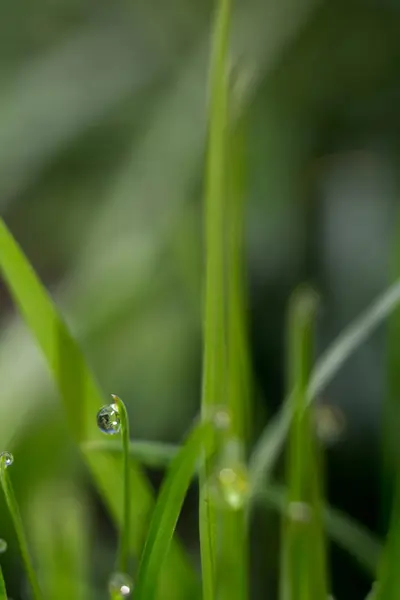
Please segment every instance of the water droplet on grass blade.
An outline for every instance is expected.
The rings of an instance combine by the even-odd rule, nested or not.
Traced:
[[[316,434],[320,441],[326,445],[330,446],[338,442],[343,436],[344,431],[346,427],[346,420],[342,411],[336,406],[325,404],[317,404],[314,408],[314,415],[316,431]]]
[[[5,451],[0,453],[0,466],[8,467],[13,464],[14,460],[13,455],[9,452]]]
[[[250,490],[249,479],[247,468],[242,458],[243,452],[241,442],[235,439],[231,439],[222,447],[216,467],[211,479],[211,489],[215,499],[218,503],[233,510],[239,510],[244,507],[248,499]]]
[[[97,424],[100,430],[104,433],[110,435],[114,435],[119,433],[121,428],[121,421],[119,412],[117,404],[113,403],[102,407],[97,414]]]
[[[301,523],[310,523],[312,516],[312,511],[311,507],[307,504],[303,502],[298,501],[294,501],[289,503],[288,508],[288,515],[291,520]]]
[[[7,543],[4,539],[0,538],[0,553],[4,553],[7,549]]]
[[[119,599],[128,598],[131,596],[133,588],[133,582],[129,575],[122,573],[117,572],[112,574],[109,581],[109,591],[112,597],[112,598]]]

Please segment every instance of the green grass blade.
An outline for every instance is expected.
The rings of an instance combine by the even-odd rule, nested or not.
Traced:
[[[8,598],[2,570],[0,565],[0,600],[7,600]]]
[[[129,446],[129,455],[142,465],[146,467],[161,469],[168,467],[180,448],[180,446],[161,442],[139,441],[140,442],[130,441]],[[106,452],[119,455],[122,451],[121,445],[118,441],[110,440],[101,440],[97,441],[81,442],[81,449],[86,452]]]
[[[230,0],[217,0],[209,80],[209,96],[208,135],[205,192],[205,247],[206,259],[204,317],[204,340],[202,406],[203,416],[207,414],[212,405],[224,403],[226,391],[224,387],[225,383],[224,328],[225,319],[224,308],[224,262],[223,243],[224,209],[227,189],[226,172],[227,149],[228,107],[228,50],[230,26]],[[208,484],[210,473],[210,465],[206,460],[201,478],[200,513],[199,519],[203,590],[203,600],[212,600],[215,596],[215,512]]]
[[[7,470],[7,466],[5,462],[5,457],[0,456],[0,482],[15,531],[23,562],[34,600],[44,600],[33,565],[33,563],[28,545],[22,520],[17,501],[16,500],[13,489]]]
[[[86,364],[78,346],[72,337],[46,291],[38,279],[29,263],[4,223],[0,219],[0,270],[21,313],[42,350],[59,389],[70,430],[77,442],[100,439],[102,435],[97,429],[96,416],[98,410],[106,401]],[[100,452],[94,453],[83,452],[84,456],[107,505],[116,522],[122,524],[123,480],[122,461],[120,455],[112,456]],[[154,502],[151,488],[137,465],[131,459],[130,464],[131,473],[132,521],[131,548],[137,555],[140,551],[147,525],[147,520]],[[166,565],[164,574],[166,585],[173,579],[175,570],[180,571],[182,599],[196,588],[196,581],[189,565],[179,547],[174,545],[171,549],[171,558]]]
[[[156,596],[159,581],[158,574],[167,554],[185,496],[197,467],[198,461],[203,453],[207,454],[212,450],[214,437],[214,427],[211,422],[205,421],[195,426],[184,445],[180,450],[171,464],[160,492],[153,514],[140,563],[135,590],[135,600],[153,600]],[[170,590],[170,597],[174,597],[174,593]]]
[[[382,543],[370,532],[361,525],[348,516],[333,508],[325,504],[323,508],[323,516],[325,529],[331,540],[353,557],[366,574],[374,578],[375,576],[379,558],[382,552]],[[262,492],[256,493],[255,502],[265,502],[266,506],[283,513],[286,511],[287,503],[287,489],[271,482]]]
[[[53,486],[48,488],[40,489],[29,506],[28,523],[40,575],[44,590],[47,598],[57,598],[57,600],[88,600],[91,596],[89,590],[89,558],[90,548],[89,541],[88,512],[79,495],[64,484],[57,483]]]
[[[396,283],[385,292],[363,313],[351,324],[345,329],[319,359],[315,366],[308,389],[308,402],[312,401],[325,388],[348,358],[389,315],[393,312],[400,303],[400,283]],[[286,398],[280,412],[266,427],[257,444],[251,458],[250,467],[253,489],[262,489],[266,478],[271,471],[281,451],[291,423],[291,398]]]
[[[315,294],[307,288],[300,288],[292,297],[289,310],[288,347],[289,364],[288,369],[292,403],[292,420],[289,443],[288,464],[288,491],[286,508],[283,520],[281,579],[280,596],[282,600],[307,600],[311,598],[318,600],[324,600],[328,597],[326,563],[321,513],[319,472],[311,411],[307,399],[307,392],[314,354],[314,326],[317,302]]]

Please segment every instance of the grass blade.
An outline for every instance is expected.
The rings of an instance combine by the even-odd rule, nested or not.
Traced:
[[[289,366],[289,388],[292,392],[292,421],[289,444],[288,469],[288,491],[286,509],[284,514],[282,543],[280,596],[282,600],[324,600],[328,597],[326,563],[321,514],[321,504],[319,494],[319,466],[315,458],[316,452],[311,411],[307,399],[307,390],[312,366],[314,350],[314,327],[316,308],[316,296],[311,290],[304,288],[298,290],[291,299],[289,313]]]
[[[226,195],[227,130],[228,126],[228,80],[227,67],[231,6],[230,0],[217,0],[209,81],[210,93],[206,174],[205,207],[205,228],[206,262],[204,312],[204,341],[202,407],[203,416],[207,415],[212,405],[224,403],[225,395],[225,378],[226,358],[224,354],[224,263],[223,242],[224,210]],[[201,476],[200,519],[200,536],[203,586],[203,600],[212,600],[215,596],[215,512],[208,484],[210,473],[210,466],[206,460]]]
[[[307,392],[308,402],[312,401],[325,387],[331,380],[349,357],[368,337],[395,309],[400,303],[400,284],[398,281],[385,292],[363,313],[351,324],[346,328],[323,354],[316,363]],[[286,398],[282,408],[276,417],[268,424],[258,442],[251,457],[250,467],[253,489],[261,490],[281,451],[291,423],[291,398]]]
[[[161,469],[168,467],[180,448],[180,446],[161,442],[139,441],[130,441],[129,446],[129,455],[139,462],[143,466],[152,468]],[[97,441],[81,442],[81,448],[86,452],[106,452],[114,454],[121,454],[122,450],[119,441]]]
[[[352,556],[368,576],[374,577],[382,550],[382,543],[371,533],[361,525],[339,511],[325,504],[323,510],[323,516],[325,528],[331,540]],[[264,502],[269,507],[282,513],[286,513],[287,501],[287,489],[271,482],[262,492],[256,493],[255,502]]]
[[[89,554],[90,550],[89,541],[88,516],[86,508],[75,491],[58,482],[50,488],[42,488],[29,506],[29,521],[33,544],[43,587],[47,598],[57,598],[57,600],[86,600],[90,598],[89,587]]]
[[[7,472],[10,463],[6,462],[13,459],[7,452],[0,455],[0,482],[2,487],[6,502],[14,527],[20,550],[24,566],[32,592],[34,600],[43,600],[42,594],[33,565],[26,537],[22,520],[11,482]]]
[[[20,311],[42,350],[59,389],[70,430],[77,442],[99,439],[101,435],[96,425],[96,414],[99,408],[105,404],[105,400],[78,347],[43,286],[2,220],[0,220],[0,270]],[[99,452],[95,454],[82,452],[112,515],[118,523],[122,524],[122,509],[123,493],[121,484],[123,477],[121,457]],[[131,507],[132,515],[131,549],[139,554],[147,525],[147,518],[153,505],[153,495],[150,487],[137,465],[131,459],[130,463],[131,487],[131,497],[135,499]],[[190,567],[180,549],[174,545],[171,549],[171,559],[165,569],[166,586],[174,577],[174,569],[179,570],[181,578],[181,593],[183,599],[196,588],[196,583]]]
[[[211,422],[205,421],[195,426],[184,445],[179,451],[171,464],[160,492],[153,514],[140,563],[135,590],[135,600],[151,600],[155,598],[158,586],[158,573],[168,551],[185,496],[197,467],[198,461],[205,451],[206,456],[212,450],[214,437],[214,428]],[[170,597],[175,597],[170,589]]]

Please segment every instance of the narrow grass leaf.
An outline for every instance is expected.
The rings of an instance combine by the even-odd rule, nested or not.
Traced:
[[[8,475],[6,460],[4,454],[0,458],[0,480],[8,509],[12,520],[21,554],[23,563],[31,589],[34,600],[43,600],[43,597],[34,568],[21,516],[10,479]]]
[[[163,564],[168,551],[185,496],[197,467],[198,462],[203,453],[207,456],[213,447],[214,433],[214,427],[211,422],[205,421],[195,426],[185,443],[173,460],[165,478],[153,514],[139,567],[135,589],[135,600],[153,600],[156,596],[159,580],[158,576],[160,568]],[[175,596],[172,588],[169,592],[171,598]],[[179,587],[180,583],[178,580],[174,585]]]
[[[205,184],[205,249],[206,259],[204,316],[202,413],[206,415],[212,405],[224,403],[226,392],[224,388],[226,361],[224,349],[224,325],[225,321],[224,300],[224,263],[223,244],[224,210],[227,188],[226,171],[227,149],[228,107],[228,54],[231,5],[230,0],[217,0],[209,78],[209,97],[208,132]],[[201,477],[200,515],[199,520],[202,568],[203,596],[204,600],[212,600],[215,596],[215,512],[208,484],[210,473],[210,464],[206,460]]]
[[[331,540],[352,556],[367,575],[374,578],[376,573],[378,562],[382,552],[382,542],[360,524],[341,512],[325,504],[323,507],[323,516],[325,529]],[[255,498],[255,502],[265,502],[266,506],[274,509],[282,513],[286,513],[287,509],[287,489],[274,483],[270,483],[262,492],[258,492]]]
[[[321,519],[321,505],[319,495],[319,466],[317,461],[311,410],[307,400],[307,389],[312,366],[314,350],[314,327],[316,308],[316,296],[309,288],[299,288],[292,297],[289,310],[288,341],[288,373],[292,402],[292,422],[290,434],[287,467],[288,488],[286,508],[283,519],[280,599],[285,600],[325,600],[328,596],[325,552]]]
[[[308,403],[312,401],[328,384],[346,361],[368,337],[396,308],[400,303],[400,285],[398,281],[385,292],[365,311],[348,326],[322,355],[317,361],[310,380],[307,392]],[[292,416],[291,411],[292,398],[287,397],[278,415],[268,424],[260,438],[253,452],[250,463],[252,483],[252,488],[261,490],[281,451],[290,426]]]
[[[70,430],[77,442],[100,439],[101,435],[96,426],[96,415],[99,408],[105,404],[105,400],[93,376],[87,366],[78,345],[73,338],[46,291],[40,282],[26,258],[2,220],[0,220],[0,270],[20,311],[41,349],[53,374],[61,396]],[[99,489],[111,513],[118,523],[122,524],[123,478],[121,457],[99,452],[95,455],[84,452],[85,457]],[[136,463],[130,460],[131,473],[132,523],[131,547],[134,552],[139,553],[145,534],[148,519],[153,503],[153,495],[149,485]],[[171,547],[171,558],[163,574],[167,582],[172,579],[175,570],[180,572],[182,598],[188,593],[192,593],[197,585],[190,567],[179,547]]]

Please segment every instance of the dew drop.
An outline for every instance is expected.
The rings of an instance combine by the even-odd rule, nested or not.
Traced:
[[[113,403],[102,407],[97,414],[97,424],[100,430],[104,433],[110,435],[114,435],[119,433],[121,428],[121,421],[119,412],[117,404]]]
[[[0,465],[6,467],[6,468],[13,464],[14,460],[13,455],[9,452],[5,451],[0,453]]]
[[[244,507],[248,499],[250,490],[249,477],[246,465],[243,458],[243,447],[240,441],[234,438],[231,438],[225,442],[221,448],[217,459],[215,468],[210,481],[210,490],[217,504],[224,508],[228,507],[234,510],[239,510]]]
[[[228,506],[234,510],[239,510],[243,508],[247,500],[249,491],[249,482],[247,472],[244,466],[238,464],[233,467],[223,467],[219,472],[217,477],[219,489],[221,497]]]
[[[0,538],[0,553],[2,553],[6,552],[7,548],[7,543],[4,539]]]
[[[307,504],[303,502],[298,501],[294,501],[289,503],[288,508],[288,515],[291,520],[301,523],[310,523],[312,516],[312,511],[311,507]]]
[[[112,574],[109,580],[109,592],[113,598],[128,598],[131,596],[133,588],[133,582],[129,575],[117,572]]]
[[[346,425],[346,420],[342,411],[336,406],[325,404],[320,404],[315,406],[314,412],[315,420],[316,434],[320,441],[329,446],[335,444],[342,438]]]

